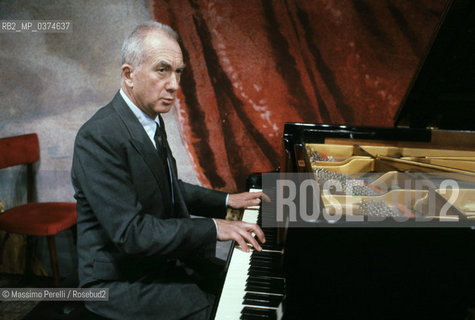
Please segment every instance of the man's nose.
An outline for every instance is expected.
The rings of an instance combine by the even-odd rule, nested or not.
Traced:
[[[174,91],[178,90],[179,86],[179,79],[177,74],[173,72],[170,76],[167,83],[167,87],[166,89],[170,91]]]

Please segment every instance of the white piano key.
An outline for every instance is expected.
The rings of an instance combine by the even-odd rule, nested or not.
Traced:
[[[259,212],[258,210],[246,209],[243,214],[242,221],[254,223],[257,223]]]
[[[249,191],[250,192],[262,192],[262,189],[251,188]],[[259,210],[260,206],[261,205],[256,205],[258,206],[251,206],[247,208],[249,209],[254,209]]]

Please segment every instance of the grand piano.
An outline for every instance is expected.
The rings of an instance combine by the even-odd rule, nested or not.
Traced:
[[[251,208],[243,212],[243,220],[260,223],[269,240],[264,253],[243,254],[238,248],[232,248],[227,263],[228,270],[221,295],[214,312],[215,319],[475,319],[475,131],[475,2],[468,0],[454,0],[449,8],[429,51],[414,78],[395,119],[393,128],[363,127],[340,125],[304,123],[286,123],[284,133],[284,154],[279,173],[253,175],[248,186],[275,195],[274,180],[289,177],[311,177],[320,188],[317,195],[319,214],[317,219],[290,221],[273,225],[265,222],[276,220],[275,214],[265,208]],[[324,188],[325,182],[334,180],[342,184],[343,188]],[[343,218],[330,222],[322,213],[330,215],[339,212]]]

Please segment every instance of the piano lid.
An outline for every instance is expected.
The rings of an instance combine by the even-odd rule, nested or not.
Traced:
[[[456,130],[475,130],[475,0],[454,0],[449,2],[443,18],[432,40],[432,44],[422,60],[397,113],[394,122],[396,127],[425,128],[434,128]]]

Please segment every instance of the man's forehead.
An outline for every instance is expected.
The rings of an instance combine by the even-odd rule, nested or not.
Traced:
[[[183,64],[183,59],[181,53],[174,50],[160,49],[154,49],[150,51],[149,52],[149,58],[152,63],[157,64],[157,63],[166,64],[177,67]]]
[[[173,64],[183,64],[183,59],[182,52],[180,47],[176,40],[167,35],[156,33],[148,35],[145,42],[145,44],[150,59],[154,60],[163,60]]]

